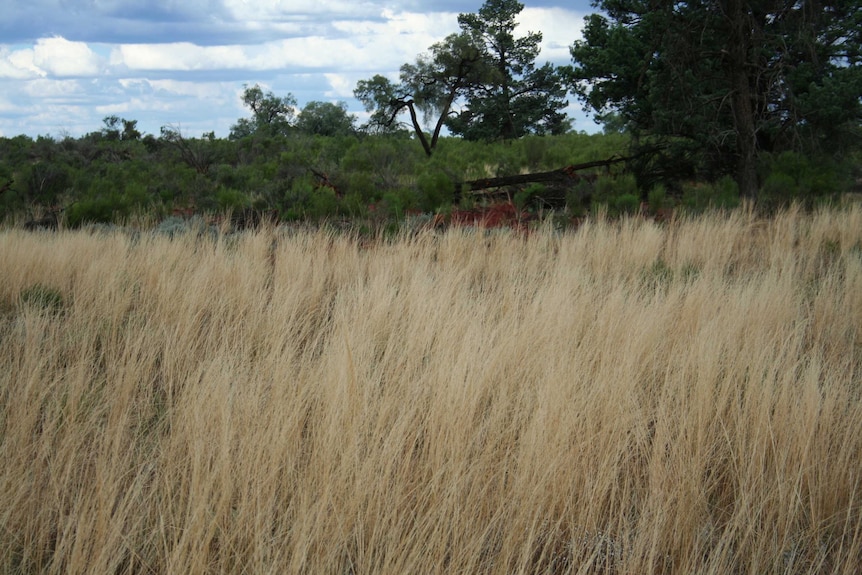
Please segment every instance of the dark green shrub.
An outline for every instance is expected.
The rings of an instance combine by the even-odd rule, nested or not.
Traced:
[[[436,171],[421,174],[417,180],[417,185],[419,192],[417,200],[417,204],[419,209],[425,212],[435,212],[441,207],[451,203],[454,192],[454,184],[448,175],[442,172]]]
[[[216,202],[217,206],[220,211],[239,211],[250,207],[252,203],[250,198],[244,193],[234,189],[222,187],[216,193]]]
[[[407,210],[417,209],[418,197],[414,191],[407,189],[389,190],[383,194],[381,205],[385,216],[399,220],[403,218]]]
[[[738,185],[732,177],[726,175],[713,182],[690,182],[683,185],[683,205],[692,212],[701,212],[711,208],[732,209],[738,206],[740,201]]]
[[[648,193],[648,203],[649,207],[653,212],[670,207],[671,202],[669,201],[666,188],[661,184],[657,184],[652,187]]]
[[[619,214],[625,214],[630,215],[638,213],[640,206],[640,199],[637,195],[626,193],[615,198],[614,203],[614,207]]]
[[[633,174],[619,174],[621,175],[599,177],[595,184],[593,198],[593,203],[606,204],[609,216],[616,216],[622,213],[635,213],[639,207],[640,203],[636,180]]]
[[[312,219],[321,219],[330,218],[338,215],[339,211],[339,203],[334,190],[322,187],[314,190],[311,194],[305,212],[306,216]]]
[[[771,206],[778,206],[796,200],[800,200],[809,205],[813,205],[817,199],[835,196],[849,187],[849,180],[846,167],[827,157],[815,157],[787,151],[776,155],[767,155],[762,159],[761,173],[762,183],[760,193],[760,199]]]
[[[538,171],[543,165],[544,158],[549,146],[549,140],[542,136],[527,136],[520,141],[523,147],[523,154],[528,168],[532,171]]]
[[[370,172],[350,172],[345,179],[344,190],[345,193],[355,195],[367,204],[378,200],[381,196],[381,191]]]
[[[128,213],[128,206],[120,195],[113,195],[102,197],[83,199],[75,203],[67,209],[66,214],[67,224],[73,229],[89,223],[110,223],[115,221]]]
[[[542,197],[547,191],[546,186],[540,183],[532,183],[523,189],[516,192],[513,198],[513,202],[516,207],[522,210],[527,209],[531,207],[535,207],[538,199]]]
[[[714,184],[714,195],[712,201],[714,207],[725,209],[733,209],[739,206],[740,200],[738,183],[730,176],[726,175],[718,179]]]

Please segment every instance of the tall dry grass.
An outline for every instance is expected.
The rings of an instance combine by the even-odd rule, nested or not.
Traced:
[[[0,570],[4,573],[787,573],[857,573],[862,557],[862,214],[859,206],[807,215],[793,209],[764,221],[744,212],[657,224],[636,219],[590,222],[574,233],[539,232],[530,236],[453,230],[367,244],[343,235],[267,231],[217,239],[63,233],[0,232]],[[31,296],[35,285],[45,288],[63,302]]]

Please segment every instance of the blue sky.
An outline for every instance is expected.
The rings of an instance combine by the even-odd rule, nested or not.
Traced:
[[[367,115],[352,94],[357,81],[380,73],[396,79],[399,65],[413,60],[431,45],[457,30],[457,13],[478,11],[483,0],[393,0],[385,2],[346,0],[10,0],[0,21],[0,136],[28,135],[77,136],[99,129],[108,114],[136,120],[141,131],[158,135],[161,125],[171,125],[194,137],[211,130],[223,138],[238,118],[249,116],[240,99],[244,84],[258,84],[279,96],[293,93],[300,107],[313,100],[345,103],[362,121]],[[517,32],[541,31],[544,37],[539,62],[569,63],[568,45],[580,37],[584,16],[592,11],[588,0],[525,0]],[[568,111],[577,130],[595,131],[598,127],[582,113],[572,96]]]

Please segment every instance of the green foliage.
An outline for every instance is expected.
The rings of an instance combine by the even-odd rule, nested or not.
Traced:
[[[480,58],[477,64],[476,78],[466,87],[466,107],[458,114],[447,117],[446,124],[451,132],[470,140],[516,139],[530,133],[541,134],[562,134],[569,130],[570,124],[562,110],[568,104],[565,100],[566,90],[559,70],[549,63],[537,68],[535,64],[542,36],[541,32],[530,32],[519,38],[515,38],[516,19],[525,6],[516,0],[486,0],[477,13],[462,13],[457,18],[462,31],[480,50]]]
[[[400,220],[404,218],[407,211],[418,208],[418,199],[417,195],[413,190],[405,189],[394,189],[384,193],[382,199],[382,207],[385,215],[396,220]]]
[[[638,213],[640,206],[640,199],[637,195],[630,193],[625,193],[616,197],[614,203],[614,207],[619,214],[632,215]]]
[[[514,205],[521,210],[527,209],[533,206],[533,204],[537,197],[541,197],[547,190],[546,186],[540,183],[532,183],[515,193],[513,200]]]
[[[317,220],[334,217],[339,213],[340,206],[334,190],[327,188],[317,188],[311,194],[305,212],[310,219]]]
[[[809,156],[790,151],[772,155],[768,155],[763,158],[761,170],[765,177],[761,189],[761,200],[768,205],[785,204],[795,200],[806,200],[810,202],[818,198],[835,196],[849,187],[846,169],[829,158]]]
[[[436,171],[422,173],[417,180],[418,196],[416,204],[419,209],[425,212],[434,212],[443,207],[451,203],[454,191],[454,182],[445,173]]]
[[[563,112],[566,90],[558,69],[549,63],[537,68],[535,62],[542,37],[541,33],[532,32],[521,38],[515,38],[516,17],[525,7],[515,0],[487,0],[476,14],[459,14],[460,31],[433,45],[413,63],[404,63],[397,83],[379,74],[369,79],[358,82],[354,94],[373,115],[364,129],[373,133],[388,133],[410,126],[427,156],[432,156],[444,125],[453,133],[471,140],[515,139],[527,134],[560,134],[569,130],[570,123]],[[420,122],[420,113],[427,123],[434,122],[431,134],[426,134]],[[460,101],[466,103],[458,113],[453,113],[453,106]],[[409,123],[400,124],[397,119],[405,113],[409,118]]]
[[[251,110],[253,118],[243,118],[231,127],[230,139],[237,139],[245,138],[253,135],[268,137],[288,134],[293,126],[294,118],[294,112],[297,103],[295,97],[291,94],[281,97],[276,96],[271,92],[264,93],[261,87],[256,84],[252,86],[246,86],[242,96],[243,104]]]
[[[239,140],[220,139],[211,134],[189,139],[170,127],[148,147],[145,136],[126,140],[118,123],[116,138],[97,132],[58,141],[48,138],[0,138],[0,217],[8,222],[32,221],[47,213],[59,213],[71,228],[90,223],[116,224],[131,221],[144,212],[155,218],[220,210],[271,210],[283,219],[369,218],[375,226],[385,225],[381,218],[418,216],[415,212],[444,213],[450,209],[460,182],[459,206],[468,208],[476,199],[464,192],[467,180],[535,171],[557,170],[565,166],[626,154],[631,138],[628,134],[594,135],[572,133],[556,136],[530,136],[506,142],[476,142],[454,137],[441,137],[433,157],[425,157],[421,148],[400,137],[363,135],[325,136],[294,133],[289,137],[257,135]],[[513,200],[520,209],[541,210],[549,196],[566,203],[567,216],[581,216],[592,210],[613,216],[638,211],[641,199],[648,199],[652,210],[671,207],[678,197],[689,210],[698,211],[718,207],[729,208],[739,204],[739,188],[731,176],[698,179],[696,169],[685,183],[637,180],[634,175],[602,172],[597,181],[587,172],[578,172],[583,177],[560,184],[531,184],[516,192]],[[762,205],[798,200],[812,207],[851,187],[861,175],[858,155],[831,156],[778,152],[761,156]]]
[[[616,199],[621,196],[628,195],[636,196],[638,192],[637,182],[633,174],[622,174],[613,176],[601,176],[596,180],[595,191],[595,199],[600,202],[615,203]]]
[[[657,184],[652,187],[648,193],[648,203],[649,207],[653,212],[670,207],[670,203],[665,186],[661,184]]]
[[[216,202],[217,206],[220,211],[237,211],[251,207],[252,202],[248,195],[236,189],[226,188],[222,187],[217,190],[216,195]]]
[[[407,111],[410,119],[409,125],[427,156],[431,156],[438,143],[441,131],[455,101],[465,93],[469,86],[479,80],[481,72],[481,50],[472,37],[464,33],[451,35],[431,46],[427,54],[420,55],[414,63],[408,63],[401,66],[400,80],[397,84],[379,74],[368,80],[358,81],[354,94],[373,115],[365,128],[367,132],[389,134],[401,132],[407,124],[398,123],[397,118]],[[433,117],[435,123],[429,139],[420,123],[420,112],[427,121]]]
[[[707,1],[703,2],[646,3],[635,0],[602,0],[593,4],[603,12],[588,16],[582,39],[571,47],[574,66],[568,71],[574,93],[600,118],[613,118],[615,130],[622,128],[634,134],[643,147],[687,140],[714,175],[733,174],[744,196],[754,197],[757,192],[757,157],[764,153],[789,149],[808,154],[843,152],[858,145],[858,131],[862,115],[862,35],[859,31],[862,18],[857,2],[825,1],[814,10],[806,3],[765,2],[757,3]],[[676,156],[665,167],[688,165],[686,146],[671,146],[664,153]],[[664,172],[678,181],[690,178],[691,174]],[[788,183],[782,178],[772,187]]]
[[[94,184],[91,188],[88,195],[73,203],[66,211],[66,220],[68,225],[74,228],[90,223],[120,223],[126,220],[137,210],[143,210],[149,208],[150,196],[145,185],[138,182],[129,182],[123,188],[115,189],[110,187],[110,182],[99,184]]]
[[[734,179],[729,176],[724,176],[714,182],[687,182],[682,186],[683,194],[682,203],[689,211],[697,213],[710,209],[732,209],[738,206],[740,202],[740,196],[739,189]]]
[[[307,134],[323,136],[341,136],[350,135],[355,132],[356,115],[347,114],[347,105],[343,102],[334,103],[315,101],[310,101],[306,105],[299,114],[296,121],[296,129]]]

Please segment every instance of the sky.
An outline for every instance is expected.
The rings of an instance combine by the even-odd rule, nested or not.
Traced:
[[[344,102],[361,123],[368,115],[352,94],[357,82],[379,73],[397,79],[399,68],[457,29],[457,14],[478,11],[483,0],[393,0],[381,2],[358,0],[8,0],[0,24],[0,136],[78,136],[101,129],[106,115],[137,121],[140,132],[159,135],[161,126],[170,126],[194,137],[212,131],[224,138],[239,118],[251,115],[240,100],[245,85],[257,84],[278,96],[295,95],[300,108],[310,101]],[[517,36],[536,30],[544,35],[537,63],[570,64],[569,46],[581,36],[584,16],[592,11],[589,0],[522,0],[525,8],[518,17]],[[595,132],[599,128],[582,111],[572,95],[568,109],[575,130]]]

